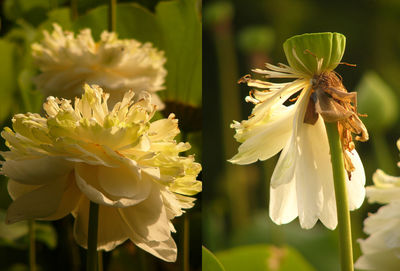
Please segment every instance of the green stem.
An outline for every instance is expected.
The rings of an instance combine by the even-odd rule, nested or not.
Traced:
[[[354,271],[353,262],[353,255],[352,246],[351,227],[350,216],[348,204],[348,200],[346,186],[346,178],[342,150],[336,122],[334,123],[325,123],[330,147],[331,158],[334,182],[338,222],[339,240],[341,267],[341,271]]]
[[[189,236],[190,228],[189,219],[189,215],[187,212],[184,216],[184,223],[183,236],[184,236],[183,243],[183,269],[184,271],[188,271],[190,270],[189,251]]]
[[[78,0],[72,0],[70,1],[71,13],[71,18],[73,21],[77,19],[79,15],[78,10],[78,3],[77,5]]]
[[[32,219],[28,221],[29,240],[29,263],[30,271],[36,271],[36,260],[35,253],[36,255],[35,242],[35,223]]]
[[[117,0],[109,0],[109,5],[108,22],[108,27],[110,32],[115,32],[116,28],[116,6]]]
[[[97,271],[97,247],[98,225],[98,219],[99,205],[95,203],[91,202],[90,201],[89,214],[88,235],[88,242],[87,263],[87,271]]]

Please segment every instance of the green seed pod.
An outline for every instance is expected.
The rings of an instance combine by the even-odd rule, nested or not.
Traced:
[[[339,33],[334,33],[327,32],[323,33],[316,33],[297,35],[286,40],[283,46],[288,63],[294,69],[306,75],[311,76],[324,72],[334,70],[341,60],[343,56],[345,49],[346,40],[345,36]],[[317,60],[322,61],[319,68]]]

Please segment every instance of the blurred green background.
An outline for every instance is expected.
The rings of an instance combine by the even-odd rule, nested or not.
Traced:
[[[395,0],[377,1],[373,0],[359,1],[278,0],[218,1],[203,1],[203,125],[203,187],[203,244],[217,256],[227,271],[241,270],[239,262],[245,262],[248,270],[311,270],[331,271],[339,270],[337,231],[330,231],[319,223],[311,230],[302,230],[297,219],[289,224],[280,226],[273,224],[268,215],[269,183],[278,155],[266,161],[244,166],[232,165],[225,161],[236,153],[239,144],[233,138],[234,130],[229,128],[231,121],[247,119],[253,106],[243,101],[251,88],[236,83],[239,78],[251,72],[251,68],[263,68],[264,63],[286,63],[282,45],[284,41],[294,35],[313,32],[339,32],[347,36],[347,47],[342,61],[357,64],[356,68],[342,65],[335,70],[343,77],[343,82],[349,91],[358,91],[359,112],[368,114],[368,118],[362,118],[370,134],[370,140],[356,146],[364,165],[367,179],[367,185],[372,185],[372,173],[379,168],[393,175],[400,175],[400,170],[395,166],[400,156],[395,144],[400,135],[399,114],[400,78],[400,2]],[[370,205],[365,201],[362,207],[351,214],[353,233],[354,259],[359,257],[360,249],[356,240],[365,237],[362,231],[362,223],[368,212],[374,212],[379,205]],[[298,257],[296,268],[287,266],[294,254]],[[268,261],[274,257],[280,259],[281,265],[275,266]],[[263,258],[263,265],[256,265]]]
[[[116,28],[119,38],[133,38],[142,42],[151,42],[158,48],[165,51],[168,74],[165,85],[166,89],[159,94],[168,107],[163,113],[167,116],[172,110],[178,118],[183,137],[191,143],[192,147],[188,154],[196,153],[196,162],[201,162],[201,71],[201,34],[200,5],[198,1],[187,0],[171,1],[147,0],[118,0]],[[2,0],[0,5],[0,129],[11,126],[11,118],[15,113],[40,112],[44,98],[32,83],[32,78],[39,72],[32,62],[30,46],[33,42],[41,40],[43,30],[52,31],[52,23],[57,22],[66,30],[75,31],[90,27],[96,41],[101,32],[107,29],[107,0]],[[77,246],[72,235],[73,219],[71,215],[63,219],[52,222],[38,222],[36,226],[38,270],[61,270],[72,271],[85,270],[85,250]],[[103,253],[103,262],[104,270],[114,271],[131,270],[183,270],[183,230],[184,220],[182,216],[173,221],[178,233],[172,234],[178,246],[178,259],[176,263],[167,263],[141,250],[128,241],[111,252]],[[4,225],[5,212],[11,200],[7,192],[7,179],[0,175],[0,270],[14,271],[27,270],[28,252],[27,223],[18,223],[11,225]],[[190,270],[201,270],[201,196],[197,195],[198,200],[195,207],[189,211]],[[0,142],[0,150],[7,150],[1,137]],[[192,37],[187,41],[188,33]]]

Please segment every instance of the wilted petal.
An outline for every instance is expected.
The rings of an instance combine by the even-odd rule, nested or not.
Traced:
[[[271,112],[272,115],[266,123],[253,128],[247,132],[246,137],[247,139],[242,143],[238,149],[238,154],[229,160],[231,163],[240,164],[249,164],[260,160],[262,161],[268,159],[277,153],[283,148],[290,137],[292,130],[292,123],[295,110],[294,106],[287,107],[282,105],[283,106],[278,107],[275,112]]]

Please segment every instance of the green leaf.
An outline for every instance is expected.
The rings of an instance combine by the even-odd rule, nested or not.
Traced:
[[[132,38],[142,42],[152,42],[158,49],[160,45],[160,30],[153,14],[146,9],[136,4],[124,3],[119,5],[118,3],[116,13],[117,15],[116,28],[119,38]],[[108,29],[108,6],[100,6],[90,11],[86,14],[81,16],[73,23],[73,27],[76,32],[84,28],[90,28],[95,39],[99,39],[100,35],[103,31]]]
[[[0,57],[1,61],[0,70],[0,98],[1,102],[0,111],[0,123],[4,121],[8,117],[12,105],[13,97],[16,87],[17,82],[16,81],[15,49],[13,44],[3,39],[0,39]]]
[[[216,253],[217,258],[219,259],[227,271],[251,270],[278,271],[290,271],[294,270],[299,271],[314,271],[314,268],[308,263],[304,259],[297,251],[289,247],[285,247],[279,248],[274,246],[264,245],[251,245],[247,246],[238,247]]]
[[[165,51],[167,59],[166,68],[168,72],[166,86],[166,90],[160,92],[160,96],[164,97],[164,100],[174,100],[199,106],[201,103],[202,80],[201,82],[202,68],[201,25],[199,16],[196,7],[196,1],[188,0],[181,0],[179,1],[163,1],[158,4],[156,8],[156,18],[162,31],[163,39],[163,48]]]
[[[213,253],[203,246],[202,247],[202,270],[207,271],[222,271],[226,270],[224,268],[218,259],[212,254]]]
[[[32,24],[37,26],[41,22],[46,19],[46,12],[50,9],[49,0],[6,0],[4,3],[4,13],[5,17],[9,20],[15,21],[20,18],[22,18]]]
[[[328,32],[324,33],[315,33],[299,35],[289,38],[283,45],[286,57],[290,66],[300,72],[311,77],[316,74],[320,74],[321,72],[334,70],[341,60],[343,56],[345,49],[346,40],[345,36],[339,33],[331,33]],[[318,60],[323,59],[322,66],[318,69],[317,58]]]
[[[364,114],[364,113],[368,115],[368,117],[362,119],[368,129],[381,131],[381,130],[390,128],[391,126],[395,124],[398,118],[398,106],[399,108],[398,100],[393,90],[382,79],[379,75],[374,72],[370,71],[363,75],[362,79],[356,89],[358,93],[358,103],[359,107],[358,111]]]
[[[55,9],[50,11],[47,13],[48,19],[42,23],[39,27],[39,32],[41,32],[44,30],[51,32],[53,31],[53,24],[56,23],[60,25],[64,30],[71,30],[72,28],[71,15],[71,10],[68,8],[58,8],[60,9]]]
[[[6,213],[4,210],[0,210],[0,245],[7,246],[24,249],[28,247],[29,242],[28,233],[28,225],[27,221],[18,222],[10,225],[5,224]],[[57,239],[56,232],[52,225],[47,222],[35,222],[35,230],[36,240],[41,242],[45,244],[50,248],[55,248],[57,243]]]
[[[18,77],[18,84],[21,94],[22,100],[24,107],[25,111],[32,112],[39,112],[42,106],[43,100],[43,95],[40,91],[34,90],[33,83],[33,78],[35,74],[35,72],[31,69],[25,69],[20,72],[20,73]]]

